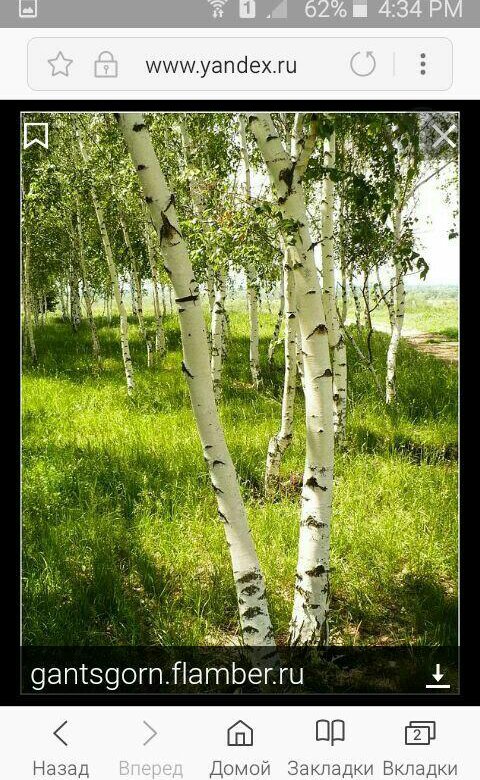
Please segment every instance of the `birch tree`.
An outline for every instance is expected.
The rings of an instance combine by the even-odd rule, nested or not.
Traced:
[[[119,280],[118,273],[114,259],[103,208],[92,180],[90,184],[90,193],[96,217],[106,259],[119,317],[120,336],[122,356],[124,366],[128,395],[133,393],[135,386],[128,334],[128,317]],[[85,148],[80,129],[76,126],[76,135],[80,154],[84,164],[88,167],[89,159]]]
[[[97,330],[93,314],[93,298],[88,279],[85,260],[84,247],[80,202],[77,193],[76,200],[76,242],[78,261],[81,272],[84,297],[86,311],[91,333],[93,354],[98,364],[101,365],[101,353]],[[74,227],[72,222],[72,232],[74,232]]]
[[[279,432],[270,439],[267,456],[265,475],[265,493],[268,498],[273,498],[278,492],[280,484],[280,469],[282,458],[293,438],[294,415],[294,406],[296,390],[297,368],[297,345],[298,329],[293,267],[296,260],[294,247],[288,247],[285,252],[285,258],[283,276],[285,283],[285,319],[284,342],[285,368],[282,403],[281,426]]]
[[[306,443],[306,458],[303,482],[298,558],[290,640],[294,644],[324,644],[328,637],[327,619],[329,604],[330,537],[333,483],[334,447],[332,375],[329,350],[328,333],[322,299],[322,293],[315,264],[314,247],[308,221],[305,197],[302,183],[317,137],[317,116],[311,115],[308,133],[302,133],[304,117],[297,116],[294,124],[295,132],[294,155],[288,153],[270,114],[248,113],[248,124],[267,167],[281,216],[286,242],[295,248],[294,274],[303,364],[307,434]]]
[[[255,268],[251,262],[247,262],[246,267],[248,309],[250,326],[250,367],[252,379],[254,386],[258,388],[260,384],[259,336],[259,317],[258,284],[257,273]],[[252,175],[250,157],[248,149],[245,123],[245,119],[241,114],[239,121],[241,149],[245,174],[245,196],[247,205],[250,205],[252,200]]]
[[[183,371],[187,381],[196,422],[218,507],[219,517],[223,524],[230,552],[244,642],[249,645],[265,646],[274,645],[273,630],[268,610],[264,581],[251,535],[235,469],[226,442],[216,406],[213,383],[210,375],[208,342],[202,311],[198,284],[194,276],[186,245],[181,232],[175,205],[175,199],[168,186],[156,155],[142,114],[118,114],[118,121],[141,183],[143,193],[159,238],[166,271],[172,281],[179,315],[183,352]]]
[[[323,290],[322,295],[330,348],[332,352],[333,381],[334,430],[339,445],[345,439],[346,420],[347,390],[347,356],[345,339],[341,330],[336,302],[335,285],[334,240],[334,184],[331,172],[335,167],[335,132],[324,140],[324,167],[327,172],[323,183],[322,204],[322,274]]]
[[[31,293],[30,278],[30,261],[31,247],[28,227],[25,231],[25,239],[23,253],[23,299],[25,327],[27,333],[32,363],[37,364],[37,353],[34,334],[34,328]]]

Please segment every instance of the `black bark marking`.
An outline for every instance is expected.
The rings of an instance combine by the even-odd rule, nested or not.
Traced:
[[[316,334],[325,334],[329,331],[328,330],[325,324],[321,323],[307,336],[307,340],[308,340]]]
[[[295,587],[295,591],[302,596],[307,604],[310,598],[310,593],[297,584]]]
[[[146,127],[145,123],[135,123],[132,128],[134,132],[138,132],[142,131]]]
[[[243,633],[244,633],[248,634],[259,633],[258,629],[252,626],[247,626],[243,628]]]
[[[279,172],[279,180],[284,182],[287,186],[288,195],[292,190],[293,181],[295,168],[295,162],[291,167],[284,169]]]
[[[313,489],[317,489],[317,488],[323,491],[323,492],[327,491],[327,487],[321,486],[318,482],[315,476],[311,476],[310,478],[306,480],[305,485],[312,488]]]
[[[238,580],[239,583],[250,583],[260,579],[260,575],[258,571],[254,570],[250,572],[248,572],[240,578]]]
[[[218,511],[218,515],[222,523],[228,524],[228,521],[225,515],[219,510]]]
[[[154,200],[151,196],[147,196],[146,195],[145,200],[147,204],[151,204],[155,201]]]
[[[316,520],[313,516],[309,516],[301,521],[300,525],[305,527],[309,527],[313,528],[322,529],[327,527],[326,523]]]
[[[267,136],[266,141],[267,143],[273,140],[275,140],[279,138],[279,136],[274,134],[270,134],[272,135]]]
[[[182,372],[187,375],[191,380],[192,378],[193,380],[194,376],[188,369],[183,361],[182,360],[181,368]]]
[[[181,237],[181,233],[172,224],[164,212],[161,213],[162,221],[162,226],[160,229],[160,240],[163,241],[164,239],[171,240],[175,234]]]
[[[223,461],[219,460],[214,460],[212,464],[212,468],[214,468],[218,465],[223,465],[224,467],[225,463]]]
[[[141,164],[137,166],[137,171],[141,171],[146,170],[147,166],[143,164]]]
[[[257,586],[253,585],[249,585],[241,590],[241,593],[246,595],[247,596],[252,596],[256,593],[258,593],[259,589]]]
[[[243,618],[247,619],[251,619],[263,613],[261,608],[257,606],[258,607],[250,607],[246,609],[242,616]]]
[[[325,574],[327,570],[325,568],[322,564],[318,566],[305,572],[307,576],[314,577],[319,577]]]
[[[181,298],[176,298],[175,301],[177,304],[191,302],[196,302],[198,299],[198,294],[191,294],[193,295],[183,297]]]

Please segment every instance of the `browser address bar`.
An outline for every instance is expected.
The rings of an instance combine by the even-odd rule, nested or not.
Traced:
[[[34,38],[28,44],[28,81],[31,89],[42,91],[216,91],[323,91],[441,91],[451,88],[453,76],[452,43],[447,38],[415,37],[408,38],[344,37],[329,37],[311,38]]]

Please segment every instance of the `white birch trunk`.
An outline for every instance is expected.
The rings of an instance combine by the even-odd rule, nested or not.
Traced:
[[[226,277],[223,269],[219,269],[216,274],[215,295],[211,326],[211,372],[216,401],[219,401],[222,393],[222,374],[226,317],[225,309],[226,287]]]
[[[127,391],[130,396],[133,392],[135,387],[132,362],[130,352],[128,336],[128,320],[127,313],[119,281],[118,273],[114,260],[105,220],[103,209],[97,196],[93,185],[91,185],[90,191],[108,267],[119,316],[120,336],[122,355],[126,379]],[[88,157],[84,148],[80,134],[78,134],[78,142],[81,155],[85,163],[88,164]]]
[[[137,310],[136,301],[137,295],[135,283],[134,273],[132,267],[129,273],[130,283],[131,303],[132,315],[137,318]]]
[[[167,311],[165,293],[165,288],[163,284],[161,284],[160,287],[161,291],[162,303],[162,315],[164,319],[167,314]]]
[[[396,381],[397,363],[397,355],[403,328],[405,309],[405,298],[404,271],[400,260],[395,257],[395,276],[393,294],[394,311],[395,315],[387,356],[386,397],[386,403],[390,405],[396,401],[397,393]],[[394,230],[395,242],[397,245],[401,242],[403,217],[402,207],[398,206],[394,219]]]
[[[273,333],[268,348],[268,363],[271,365],[273,361],[275,350],[281,340],[280,335],[284,314],[285,305],[284,284],[284,270],[282,265],[280,280],[279,301],[279,307],[276,321]]]
[[[285,283],[285,326],[284,341],[285,369],[282,404],[281,426],[279,432],[270,439],[267,455],[265,475],[265,494],[267,498],[273,498],[278,492],[280,485],[280,467],[283,456],[290,445],[293,437],[294,413],[297,373],[297,337],[298,333],[296,304],[293,271],[293,260],[295,252],[290,246],[285,253],[284,273]]]
[[[247,294],[250,329],[250,344],[249,357],[252,380],[254,387],[258,389],[261,383],[259,349],[259,309],[258,304],[257,277],[255,272],[253,266],[249,265],[247,271]]]
[[[76,201],[77,242],[78,258],[83,284],[83,291],[87,316],[90,328],[92,341],[92,349],[94,357],[98,364],[101,365],[101,353],[97,330],[93,314],[92,303],[92,293],[88,282],[85,262],[84,251],[83,233],[82,229],[80,203],[77,196]]]
[[[380,270],[378,266],[376,266],[376,275],[378,288],[379,292],[379,296],[380,300],[384,302],[387,308],[389,318],[391,331],[393,329],[395,321],[395,310],[393,297],[393,293],[394,285],[392,285],[392,290],[385,291],[382,282],[380,274]]]
[[[189,174],[188,178],[194,213],[201,219],[204,217],[205,205],[201,187],[197,177]],[[184,118],[180,116],[178,121],[184,154],[187,165],[191,163],[195,164],[195,148]],[[213,267],[207,260],[206,277],[207,275],[207,290],[210,312],[212,316],[215,302],[215,275]]]
[[[225,532],[230,551],[243,637],[246,644],[258,646],[274,645],[273,631],[268,611],[264,581],[251,535],[235,469],[228,450],[215,402],[214,390],[210,370],[208,342],[202,311],[199,288],[194,276],[186,245],[181,234],[173,197],[164,178],[142,114],[119,114],[119,123],[132,158],[155,226],[158,232],[165,261],[165,268],[173,283],[179,315],[183,349],[183,371],[187,380],[194,414],[213,488],[216,496],[220,520],[224,523]]]
[[[30,270],[31,252],[30,241],[27,228],[26,230],[24,260],[24,291],[23,298],[24,308],[25,328],[27,333],[32,363],[37,364],[37,354],[34,333],[34,320],[32,310],[32,299],[30,283]]]
[[[211,314],[213,314],[213,309],[215,301],[215,279],[214,270],[210,264],[207,268],[207,293],[210,311]]]
[[[260,371],[259,348],[259,308],[258,275],[252,263],[248,262],[246,266],[247,290],[247,294],[250,329],[250,336],[249,355],[251,375],[254,386],[258,388],[261,382]],[[251,204],[252,194],[251,167],[246,135],[245,119],[241,114],[239,119],[241,150],[245,171],[245,195],[247,204]]]
[[[166,354],[166,342],[161,308],[159,294],[158,270],[153,243],[152,243],[149,224],[147,223],[145,227],[145,231],[148,255],[152,276],[153,295],[154,311],[156,324],[155,351],[162,356]]]
[[[327,618],[329,605],[330,527],[332,506],[334,443],[332,383],[328,336],[323,307],[321,290],[314,258],[314,246],[310,232],[302,181],[315,140],[314,132],[301,143],[301,150],[294,160],[287,154],[269,114],[249,114],[249,124],[268,169],[283,217],[289,220],[297,254],[294,273],[304,370],[306,421],[306,459],[303,483],[297,572],[290,638],[292,644],[324,644],[328,638]]]
[[[362,289],[362,297],[364,312],[364,325],[369,328],[370,322],[370,286],[369,273],[364,271],[364,277]]]
[[[71,323],[74,331],[77,331],[81,323],[81,310],[79,288],[79,280],[77,275],[72,271],[70,278],[70,295],[71,317]]]
[[[131,287],[133,281],[132,296],[132,302],[135,301],[135,313],[138,321],[140,333],[142,338],[146,339],[146,333],[143,315],[143,306],[142,283],[135,254],[131,244],[129,233],[124,218],[120,215],[120,220],[125,241],[131,262]],[[133,304],[132,309],[133,312]]]
[[[334,241],[334,184],[331,176],[327,175],[324,180],[322,204],[322,230],[321,234],[322,256],[322,270],[323,290],[322,295],[330,347],[332,352],[333,386],[334,430],[338,444],[342,443],[345,437],[346,421],[347,386],[347,357],[346,344],[340,327],[335,292]],[[336,159],[335,140],[335,133],[324,141],[324,169],[334,168]]]
[[[351,273],[349,278],[352,295],[354,302],[356,323],[357,329],[360,330],[361,328],[361,303],[359,289],[352,273]]]
[[[64,284],[61,279],[58,285],[59,293],[60,305],[62,316],[62,320],[66,323],[68,320],[68,311],[67,304],[65,296],[65,289]]]

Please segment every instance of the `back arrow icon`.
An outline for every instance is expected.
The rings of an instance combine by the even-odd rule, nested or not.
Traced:
[[[143,720],[144,725],[152,732],[145,742],[144,741],[143,746],[146,746],[157,734],[156,730],[147,722]]]
[[[60,730],[66,725],[68,721],[64,721],[53,733],[56,738],[60,741],[66,746],[68,746],[68,744],[59,734]]]
[[[357,52],[351,57],[350,64],[351,69],[355,75],[362,77],[367,77],[373,74],[376,68],[376,59],[372,51],[368,51],[363,54],[362,52]],[[367,62],[361,63],[360,60],[363,56]]]

